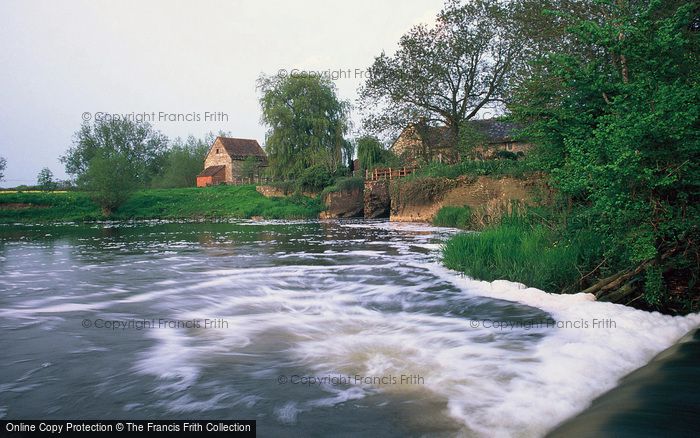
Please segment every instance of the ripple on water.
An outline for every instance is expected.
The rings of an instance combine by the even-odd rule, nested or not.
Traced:
[[[100,390],[118,385],[122,411],[167,417],[174,415],[218,415],[234,409],[293,429],[325,424],[316,417],[343,414],[368,421],[376,412],[383,428],[388,414],[409,422],[413,435],[441,430],[484,436],[539,436],[582,409],[595,397],[700,323],[699,314],[679,319],[596,301],[585,295],[554,295],[508,282],[476,282],[439,265],[440,242],[456,230],[385,222],[322,222],[233,221],[219,224],[106,224],[112,241],[102,242],[103,225],[91,231],[98,235],[66,245],[60,258],[52,259],[44,253],[52,246],[5,246],[1,281],[17,288],[23,271],[11,264],[31,253],[33,258],[45,256],[50,270],[56,272],[68,263],[76,267],[45,280],[32,275],[33,289],[0,298],[3,321],[56,319],[52,330],[76,343],[64,351],[75,356],[88,355],[109,370],[108,363],[117,368]],[[87,317],[226,321],[227,328],[168,328],[114,333],[80,329],[80,319]],[[541,323],[587,322],[613,320],[616,327],[543,327]],[[317,378],[309,385],[278,383],[281,375]],[[39,371],[32,371],[24,380],[14,379],[12,385],[34,384]],[[337,385],[331,377],[353,379]],[[62,233],[52,232],[46,239],[59,239]],[[0,394],[0,410],[8,405]],[[35,365],[37,352],[27,354]],[[136,399],[145,392],[147,401]],[[512,325],[494,327],[494,322]]]

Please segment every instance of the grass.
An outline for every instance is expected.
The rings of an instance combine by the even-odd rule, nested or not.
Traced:
[[[515,160],[500,159],[498,160],[467,160],[454,164],[448,164],[433,162],[422,167],[407,178],[431,177],[452,179],[463,175],[472,176],[477,176],[488,175],[497,177],[508,176],[519,178],[525,177],[533,171],[527,159]]]
[[[471,223],[472,212],[469,206],[458,207],[454,206],[443,206],[437,213],[432,222],[436,226],[468,229]]]
[[[202,188],[156,189],[138,191],[109,218],[115,220],[213,218],[250,218],[256,216],[272,219],[287,219],[316,218],[323,207],[319,200],[300,196],[295,196],[284,198],[267,198],[258,193],[253,185],[223,186]],[[104,219],[98,207],[94,204],[86,193],[76,192],[48,193],[10,193],[0,194],[0,223],[29,222],[87,221]]]
[[[503,218],[500,223],[477,233],[465,233],[455,236],[448,240],[443,250],[443,263],[449,268],[460,271],[471,277],[489,281],[503,279],[518,282],[550,292],[573,292],[579,290],[582,283],[582,277],[593,269],[599,257],[600,242],[593,233],[580,232],[574,236],[566,237],[558,230],[541,223],[533,223],[523,216],[512,215]]]

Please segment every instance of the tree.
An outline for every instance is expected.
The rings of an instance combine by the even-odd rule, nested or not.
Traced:
[[[57,185],[58,184],[54,181],[52,172],[48,167],[42,168],[37,177],[37,182],[40,190],[47,191],[51,191],[56,189]]]
[[[260,164],[257,158],[253,156],[248,156],[243,162],[241,166],[241,175],[244,179],[248,179],[250,181],[257,176]]]
[[[262,109],[262,120],[269,128],[266,141],[266,150],[269,161],[269,170],[273,177],[293,179],[301,175],[304,170],[312,166],[319,165],[324,166],[328,172],[335,173],[342,163],[342,156],[345,145],[344,136],[348,128],[348,117],[349,103],[337,99],[334,85],[329,79],[316,76],[291,76],[283,78],[261,76],[258,81],[258,88],[263,92],[260,101]]]
[[[698,241],[700,234],[700,90],[699,34],[693,27],[697,14],[694,3],[684,1],[603,1],[604,14],[593,19],[574,17],[570,39],[577,47],[564,47],[537,60],[537,72],[519,94],[515,114],[532,125],[527,132],[551,160],[542,161],[552,175],[552,183],[574,203],[586,208],[581,215],[604,238],[605,264],[618,273],[610,277],[618,287],[617,297],[643,291],[643,297],[652,307],[661,305],[670,298],[666,291],[670,284],[687,291],[697,287],[700,277]],[[603,282],[589,291],[599,293],[605,290]]]
[[[193,136],[189,136],[185,142],[179,137],[174,140],[172,147],[165,152],[164,161],[161,173],[154,178],[152,183],[153,187],[169,188],[194,186],[196,182],[196,177],[202,170],[203,162],[206,156],[208,150],[213,140],[210,141],[212,135],[208,135],[205,139],[198,139]]]
[[[353,162],[356,146],[352,141],[345,139],[343,143],[342,149],[342,153],[343,161],[346,165],[349,171],[357,170],[353,168]]]
[[[481,109],[505,102],[511,73],[519,60],[519,45],[514,41],[510,21],[508,2],[500,1],[474,0],[462,5],[455,1],[449,1],[437,17],[436,25],[430,28],[424,25],[415,26],[399,40],[399,48],[393,56],[383,53],[374,60],[368,79],[360,90],[361,100],[366,112],[363,123],[368,131],[378,133],[390,131],[394,133],[411,123],[421,121],[427,124],[443,124],[452,128],[457,139],[461,122],[474,118]]]
[[[6,160],[4,157],[0,157],[0,181],[2,181],[3,180],[5,175],[4,174],[6,168],[6,164],[7,164]]]
[[[147,186],[154,177],[162,171],[168,139],[158,131],[153,129],[149,123],[122,119],[112,119],[108,120],[95,120],[92,124],[85,122],[75,134],[72,147],[61,157],[61,161],[65,164],[67,173],[78,178],[87,171],[91,161],[97,156],[110,157],[118,155],[130,162],[133,170],[134,179],[143,187]]]
[[[370,136],[364,136],[357,139],[358,158],[360,165],[363,169],[370,169],[379,164],[384,162],[385,154],[386,151],[380,141],[376,137]]]
[[[78,178],[78,186],[87,192],[91,198],[101,207],[103,215],[107,218],[130,197],[140,184],[137,180],[137,172],[128,153],[117,151],[99,151],[89,162],[86,168]]]

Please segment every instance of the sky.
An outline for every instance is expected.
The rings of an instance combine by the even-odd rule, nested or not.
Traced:
[[[41,168],[48,167],[59,180],[67,177],[59,157],[71,146],[73,137],[83,120],[122,115],[143,117],[170,138],[191,135],[202,138],[207,132],[229,131],[234,137],[253,138],[264,144],[266,128],[260,121],[259,93],[255,82],[261,74],[274,75],[313,71],[339,76],[335,81],[339,97],[354,101],[365,71],[380,52],[394,53],[400,37],[415,24],[432,23],[444,0],[358,0],[240,1],[234,0],[148,1],[116,0],[78,1],[0,0],[0,156],[8,160],[2,187],[34,183]]]

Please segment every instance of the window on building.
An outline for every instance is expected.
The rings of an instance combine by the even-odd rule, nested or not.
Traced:
[[[217,155],[218,153],[219,155],[220,151],[217,147],[216,152]]]

